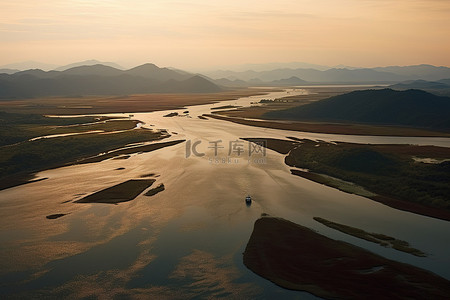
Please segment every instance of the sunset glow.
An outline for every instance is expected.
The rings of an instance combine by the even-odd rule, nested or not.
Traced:
[[[0,25],[0,65],[27,60],[33,60],[55,64],[64,64],[87,59],[99,59],[105,61],[114,61],[128,67],[148,62],[181,68],[196,69],[250,63],[301,61],[326,65],[374,66],[419,64],[450,65],[450,43],[448,37],[450,30],[450,2],[443,0],[373,0],[271,1],[235,1],[220,2],[200,0],[162,1],[123,0],[93,1],[76,0],[66,1],[45,0],[36,5],[36,1],[20,0],[0,3],[1,18]]]

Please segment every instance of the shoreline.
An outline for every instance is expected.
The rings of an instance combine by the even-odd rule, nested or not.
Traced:
[[[304,291],[326,299],[350,299],[364,297],[374,299],[421,299],[426,298],[445,299],[450,292],[450,286],[448,280],[429,271],[407,264],[388,259],[361,248],[342,241],[331,239],[308,228],[280,218],[263,216],[255,222],[253,231],[248,242],[243,255],[243,261],[245,266],[258,275],[286,289]]]
[[[224,101],[235,100],[244,97],[263,95],[272,92],[281,90],[270,88],[265,89],[249,88],[235,89],[215,93],[179,94],[137,94],[121,96],[86,96],[77,98],[75,97],[53,97],[22,99],[4,101],[0,101],[0,111],[15,113],[54,115],[98,115],[118,113],[135,113],[183,109],[187,106],[191,106],[218,103]]]
[[[9,177],[3,178],[0,184],[0,191],[11,188],[27,184],[37,182],[48,179],[49,178],[35,178],[35,175],[40,172],[57,168],[66,167],[81,164],[94,163],[109,159],[114,159],[121,156],[130,154],[150,152],[163,148],[168,147],[184,142],[186,140],[177,140],[158,143],[156,139],[155,143],[147,145],[128,148],[123,149],[121,148],[115,149],[118,151],[112,150],[105,154],[89,157],[80,160],[76,160],[62,164],[57,166],[53,166],[35,171],[31,172],[25,172],[13,175]]]
[[[329,184],[328,180],[321,175],[313,172],[307,172],[295,169],[291,169],[291,174],[298,176],[303,178],[341,191],[346,193],[353,194],[367,198],[390,207],[396,209],[421,215],[447,221],[450,221],[450,211],[445,210],[427,206],[422,204],[415,203],[397,199],[387,196],[374,194],[375,195],[368,195],[356,192],[351,192],[334,185]]]
[[[246,119],[242,118],[224,116],[216,114],[204,114],[203,116],[249,126],[261,127],[266,128],[304,132],[326,134],[352,135],[375,136],[413,137],[443,137],[448,138],[450,137],[450,133],[414,128],[387,126],[375,126],[363,124],[350,124],[318,123],[298,122],[294,121],[282,120],[277,121],[268,119],[266,120]]]
[[[308,139],[302,140],[287,140],[268,138],[264,138],[267,142],[266,147],[285,156],[284,163],[290,167],[291,174],[342,191],[346,193],[358,195],[396,209],[447,221],[450,221],[450,210],[437,206],[433,207],[424,203],[402,200],[395,196],[375,193],[370,187],[355,183],[340,177],[327,174],[321,174],[313,170],[307,171],[309,172],[291,168],[299,168],[308,169],[308,167],[297,163],[296,158],[299,155],[308,155],[308,150],[299,151],[301,145],[308,148],[307,141],[312,142]],[[428,155],[432,152],[439,156],[448,156],[450,152],[450,148],[429,146],[422,146],[400,145],[392,147],[392,145],[372,145],[372,150],[379,150],[390,149],[395,153],[403,155],[402,158],[410,156],[414,153],[419,154]],[[363,147],[367,147],[367,145],[347,143],[338,143],[341,145],[346,145],[349,151]],[[247,141],[260,140],[263,138],[240,138]],[[322,148],[327,153],[333,153],[335,152],[326,147]],[[363,172],[358,174],[360,176],[364,175],[373,176],[377,175]],[[309,145],[310,148],[314,147],[314,154],[318,151],[316,147]],[[379,180],[387,180],[387,177],[380,177]],[[314,142],[311,144],[320,145],[320,142]],[[343,169],[338,173],[344,175]],[[424,182],[431,188],[428,182]],[[331,145],[326,142],[325,145]],[[317,167],[317,161],[315,166]]]

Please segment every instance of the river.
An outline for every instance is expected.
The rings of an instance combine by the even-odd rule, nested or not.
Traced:
[[[147,153],[135,154],[126,160],[107,160],[102,162],[64,167],[40,172],[37,177],[49,179],[0,191],[0,292],[23,296],[44,295],[79,298],[96,296],[102,299],[114,297],[205,298],[211,297],[316,299],[310,294],[285,290],[251,272],[242,264],[242,254],[252,231],[254,222],[263,213],[284,218],[311,228],[324,235],[351,243],[388,258],[415,265],[450,279],[450,223],[444,221],[394,209],[360,196],[345,193],[290,174],[289,167],[284,164],[284,156],[268,149],[265,154],[255,152],[249,156],[249,145],[238,138],[280,138],[291,137],[363,143],[404,143],[450,147],[450,138],[383,137],[317,134],[253,127],[214,119],[202,120],[197,116],[211,112],[212,107],[231,105],[248,106],[262,98],[268,99],[287,96],[286,92],[276,92],[263,96],[248,97],[212,104],[187,107],[187,109],[134,114],[134,118],[143,121],[145,127],[165,129],[172,135],[168,140],[184,139],[188,142]],[[134,200],[116,205],[72,203],[85,195],[148,173],[158,174],[156,184],[163,183],[166,190],[152,197],[141,195]],[[424,258],[414,256],[349,236],[329,228],[313,220],[315,216],[362,229],[369,232],[383,233],[408,242],[429,255]],[[45,216],[60,213],[68,214],[60,218],[49,221]],[[253,198],[251,206],[244,205],[247,194]],[[183,116],[162,117],[174,111]],[[289,95],[308,92],[299,89]],[[195,155],[194,150],[205,155]]]

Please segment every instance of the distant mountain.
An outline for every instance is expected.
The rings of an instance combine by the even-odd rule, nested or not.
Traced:
[[[400,67],[402,66],[396,66],[382,67],[372,68],[376,71],[387,72],[403,76],[406,79],[419,79],[433,81],[439,80],[445,78],[450,78],[450,68],[441,66],[442,67],[437,67],[432,65],[422,64],[420,65],[406,66]]]
[[[248,87],[250,84],[248,82],[241,80],[237,80],[239,79],[232,80],[225,78],[222,78],[214,80],[215,83],[221,86],[228,87]]]
[[[101,65],[107,66],[122,70],[124,69],[123,67],[113,62],[103,62],[96,60],[85,60],[87,61],[83,61],[74,63],[59,67],[54,69],[56,71],[63,71],[76,67],[84,66]]]
[[[435,81],[416,80],[412,81],[407,81],[396,84],[390,86],[390,88],[403,90],[410,89],[434,90],[446,89],[450,89],[450,85],[443,83],[445,82]]]
[[[122,71],[109,66],[100,65],[82,66],[71,68],[64,71],[45,71],[34,69],[11,74],[0,74],[0,98],[6,99],[51,96],[107,95],[142,93],[200,93],[221,91],[220,87],[205,78],[185,72],[180,72],[164,68],[159,68],[151,63],[128,70]]]
[[[395,90],[420,89],[437,95],[444,96],[450,96],[450,80],[444,80],[437,81],[432,81],[418,80],[406,81],[396,84],[389,86],[391,88]]]
[[[429,65],[419,65],[415,66],[396,67],[364,68],[344,67],[338,68],[318,69],[313,67],[307,68],[279,68],[268,70],[259,71],[251,69],[244,71],[226,71],[222,70],[211,72],[207,72],[204,74],[214,79],[225,78],[231,80],[241,80],[248,81],[252,79],[258,79],[264,82],[268,82],[276,80],[280,80],[294,76],[306,81],[313,83],[389,83],[410,80],[424,80],[435,81],[445,78],[450,78],[450,68],[444,67],[437,67]]]
[[[0,74],[4,73],[9,74],[13,74],[17,72],[19,72],[19,70],[17,69],[2,68],[1,70],[0,68]]]
[[[60,74],[69,75],[78,75],[82,76],[86,75],[107,76],[116,76],[124,74],[125,72],[116,68],[100,64],[95,65],[79,66],[71,68],[61,72]]]
[[[58,65],[44,63],[33,61],[25,61],[23,62],[13,63],[0,66],[0,68],[13,69],[22,70],[35,69],[48,70],[52,70],[58,67]]]
[[[222,90],[221,88],[212,82],[198,75],[189,78],[181,81],[179,81],[172,79],[166,82],[160,86],[160,92],[172,92],[176,93],[178,92],[199,91],[207,93],[212,92],[218,92]]]
[[[395,91],[391,89],[382,89],[380,90],[367,90],[357,91],[333,97],[309,104],[295,107],[285,110],[268,112],[265,116],[269,118],[311,121],[363,123],[382,125],[393,125],[419,127],[425,127],[439,129],[450,129],[450,98],[437,96],[420,90]]]
[[[309,83],[295,76],[291,76],[293,77],[278,80],[270,81],[263,81],[258,78],[254,78],[247,81],[236,79],[232,80],[225,78],[221,78],[213,81],[217,84],[226,87],[238,87],[261,86],[288,86],[303,85]]]
[[[238,71],[236,72],[242,71],[251,70],[259,72],[264,71],[268,71],[276,69],[289,68],[293,69],[302,68],[309,68],[319,70],[327,70],[333,68],[328,66],[323,65],[313,64],[302,62],[288,62],[286,63],[273,63],[251,64],[246,64],[238,65],[227,68],[228,70],[233,71]]]
[[[308,82],[295,76],[293,76],[285,79],[275,80],[271,82],[270,81],[270,85],[280,86],[299,85],[305,84]]]
[[[264,81],[258,78],[253,78],[249,80],[248,79],[248,83],[251,85],[257,86],[264,85],[265,83]]]
[[[28,77],[47,78],[52,78],[57,76],[61,74],[60,73],[56,71],[44,71],[40,69],[28,69],[30,70],[20,71],[13,74],[12,75],[13,78],[17,78],[21,77],[23,78]]]
[[[186,80],[194,75],[183,71],[174,70],[166,68],[160,68],[153,64],[147,63],[136,67],[129,70],[125,71],[125,74],[136,76],[144,77],[150,79],[154,79],[162,81],[166,81],[171,79],[178,80]]]
[[[226,78],[231,80],[235,80],[237,79],[247,81],[254,79],[260,80],[264,82],[269,82],[293,77],[297,77],[309,82],[320,83],[382,83],[400,81],[402,80],[402,76],[391,73],[377,71],[370,69],[338,69],[334,68],[323,71],[312,69],[277,69],[269,71],[256,72],[252,70],[241,72],[223,71],[212,73],[205,74],[213,78]]]

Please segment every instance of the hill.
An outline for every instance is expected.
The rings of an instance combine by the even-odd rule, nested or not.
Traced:
[[[237,80],[239,79],[232,80],[225,78],[222,78],[214,80],[215,83],[221,86],[228,87],[248,87],[250,84],[248,82],[241,80]]]
[[[9,74],[13,74],[17,72],[19,72],[19,70],[17,69],[4,68],[0,68],[0,74],[3,73]]]
[[[92,65],[78,66],[71,68],[65,70],[60,73],[56,73],[58,74],[71,75],[86,75],[107,76],[117,76],[125,73],[121,70],[117,69],[113,67],[100,64],[95,64],[97,65]]]
[[[341,122],[362,123],[382,125],[392,125],[433,128],[436,129],[450,129],[450,98],[437,96],[424,91],[418,90],[395,91],[391,89],[383,89],[379,90],[368,90],[356,91],[341,95],[336,96],[316,102],[284,110],[268,112],[264,115],[266,118],[329,122]]]
[[[403,76],[387,72],[377,71],[370,69],[357,69],[335,68],[326,70],[306,69],[300,68],[296,69],[284,68],[282,69],[276,69],[268,71],[264,71],[258,72],[251,70],[241,72],[223,71],[211,73],[207,73],[206,75],[213,78],[227,78],[232,80],[237,79],[248,81],[252,79],[257,79],[265,82],[269,82],[288,78],[297,77],[309,82],[322,83],[378,83],[398,81],[403,80]]]
[[[308,82],[295,76],[291,76],[293,77],[277,80],[275,80],[269,83],[272,85],[279,86],[298,85],[306,84]]]
[[[188,92],[192,90],[195,91],[200,91],[207,93],[214,92],[218,92],[222,90],[221,88],[212,82],[198,75],[195,75],[185,80],[179,81],[172,79],[166,82],[160,86],[161,92],[175,92],[173,93],[182,92]]]
[[[450,81],[445,79],[437,81],[414,80],[401,82],[390,86],[389,87],[395,90],[399,90],[418,89],[422,90],[441,96],[450,96]]]
[[[403,76],[404,78],[410,77],[410,79],[421,79],[425,80],[434,81],[444,78],[448,78],[450,75],[450,68],[442,66],[436,66],[424,64],[419,65],[403,66],[396,66],[382,67],[372,68],[376,71],[387,72]]]
[[[115,95],[149,93],[199,93],[214,92],[222,90],[219,86],[206,79],[190,73],[158,67],[152,64],[147,64],[128,70],[120,70],[113,67],[99,64],[87,66],[78,66],[62,71],[50,71],[46,72],[39,69],[35,69],[18,72],[14,74],[0,74],[0,98],[7,99],[40,97],[47,96],[69,96],[92,95]]]
[[[48,70],[52,70],[60,66],[57,66],[59,65],[45,63],[34,61],[24,61],[22,62],[12,63],[4,65],[1,65],[0,68],[13,69],[21,70],[36,69]]]
[[[414,66],[406,66],[402,67],[394,66],[389,67],[367,68],[337,67],[333,68],[301,67],[294,68],[290,67],[278,68],[269,70],[249,69],[245,71],[232,71],[222,70],[204,73],[213,79],[226,78],[232,80],[237,79],[247,81],[253,79],[257,79],[266,82],[288,78],[295,76],[311,83],[345,83],[349,84],[364,83],[382,83],[397,82],[409,80],[423,80],[436,81],[445,78],[450,78],[450,68],[427,65],[418,65]]]
[[[87,60],[85,61],[84,61],[73,63],[59,67],[54,69],[56,71],[64,71],[75,67],[84,66],[96,65],[100,64],[106,66],[112,67],[118,69],[124,69],[121,66],[113,62],[103,62],[96,60]]]
[[[396,84],[390,86],[390,88],[395,89],[403,90],[410,89],[434,90],[450,89],[450,85],[440,81],[431,81],[419,80],[416,80],[412,81],[407,81]]]
[[[138,76],[150,79],[162,81],[172,80],[185,80],[189,78],[194,76],[193,74],[182,71],[167,69],[169,68],[160,68],[153,64],[148,63],[136,67],[126,71],[124,73],[129,75]]]

